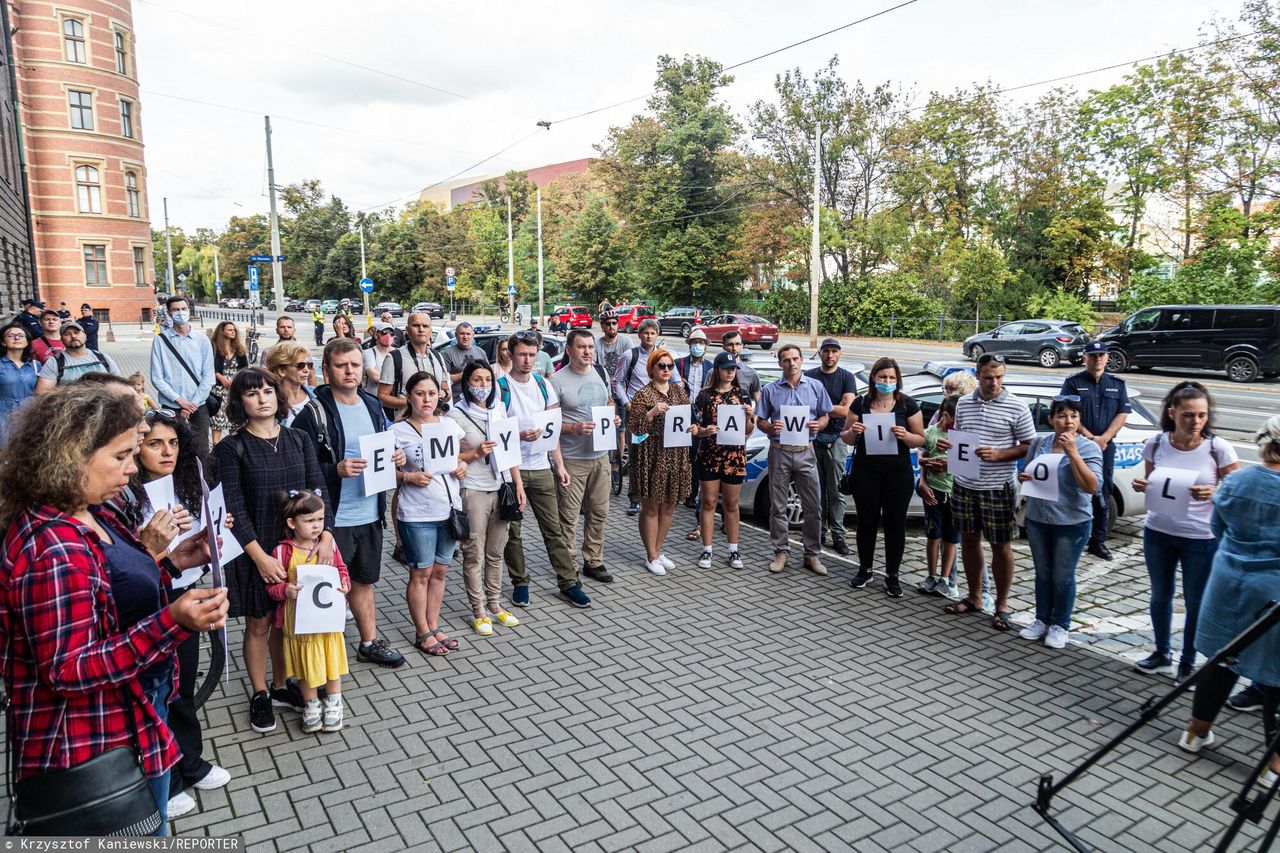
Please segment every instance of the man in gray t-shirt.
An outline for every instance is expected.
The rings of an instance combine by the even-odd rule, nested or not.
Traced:
[[[601,366],[609,377],[614,377],[619,359],[636,345],[629,336],[618,333],[618,322],[616,314],[610,311],[601,316],[600,321],[603,334],[596,340],[595,363]]]
[[[464,321],[455,327],[455,343],[440,352],[450,375],[453,401],[459,400],[461,378],[467,364],[476,361],[488,364],[488,359],[482,349],[474,344],[474,330],[471,324]]]
[[[603,547],[611,481],[610,464],[606,450],[594,450],[594,434],[601,427],[593,417],[592,406],[611,406],[612,402],[607,375],[596,363],[595,341],[589,329],[570,330],[567,344],[568,364],[552,376],[550,381],[559,399],[563,420],[560,447],[563,463],[569,474],[569,482],[560,492],[560,519],[571,551],[575,549],[577,520],[585,502],[585,514],[582,551],[585,576],[608,584],[612,579],[603,563]],[[622,420],[613,414],[615,430]]]
[[[88,349],[86,345],[87,336],[81,325],[74,321],[63,322],[61,329],[61,339],[65,349],[47,360],[39,370],[35,393],[44,394],[58,386],[68,384],[91,372],[107,372],[117,376],[121,375],[119,368],[111,357],[97,351]]]

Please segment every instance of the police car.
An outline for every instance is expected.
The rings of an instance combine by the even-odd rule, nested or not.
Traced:
[[[1111,496],[1111,518],[1140,515],[1145,512],[1144,497],[1133,489],[1133,480],[1142,475],[1142,446],[1147,439],[1158,431],[1158,419],[1141,403],[1139,391],[1129,388],[1129,398],[1133,410],[1116,438],[1116,457]],[[740,500],[741,514],[767,526],[771,508],[768,488],[767,437],[755,430],[747,442],[747,473]],[[1053,398],[1061,393],[1061,380],[1039,376],[1008,373],[1003,386],[1029,406],[1038,435],[1053,432],[1048,417]],[[927,426],[943,400],[943,377],[958,370],[973,372],[972,365],[961,362],[929,362],[921,372],[904,375],[904,391],[919,404]],[[793,488],[788,492],[787,517],[791,527],[801,527],[803,515],[798,496]],[[913,495],[908,511],[909,516],[923,516],[923,504],[918,495]],[[859,390],[868,386],[865,372],[857,372]],[[916,450],[910,453],[917,480],[920,472]],[[847,516],[857,515],[852,497],[847,499]],[[762,370],[761,382],[772,381],[776,375],[766,378]],[[846,465],[852,471],[853,457],[851,452]]]

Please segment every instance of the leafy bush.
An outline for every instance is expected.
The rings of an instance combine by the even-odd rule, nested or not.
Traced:
[[[1072,321],[1088,326],[1097,322],[1097,314],[1089,303],[1077,295],[1060,289],[1052,291],[1042,291],[1031,296],[1026,303],[1026,316],[1039,318]]]
[[[849,315],[851,330],[856,334],[874,336],[888,336],[891,330],[895,337],[926,338],[936,336],[939,318],[943,311],[942,302],[923,295],[920,280],[913,274],[894,272],[869,277],[860,283],[856,301]]]

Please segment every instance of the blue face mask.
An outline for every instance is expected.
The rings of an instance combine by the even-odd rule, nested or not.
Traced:
[[[189,320],[189,311],[174,310],[170,315],[171,320],[174,325],[186,325]]]
[[[897,389],[896,384],[889,384],[877,382],[875,384],[877,392],[884,395],[892,395]]]
[[[706,348],[704,344],[692,344],[690,347],[690,354],[695,358],[704,356]]]

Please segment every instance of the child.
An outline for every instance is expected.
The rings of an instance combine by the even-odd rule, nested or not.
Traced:
[[[938,442],[947,438],[948,432],[954,421],[958,396],[947,396],[942,400],[938,413],[938,422],[925,430],[925,443],[920,458],[923,471],[918,491],[924,503],[927,546],[928,577],[917,586],[920,592],[939,595],[955,600],[959,600],[959,592],[954,574],[956,547],[960,538],[953,521],[950,501],[953,487],[953,476],[946,471],[946,451],[938,448]]]
[[[128,380],[142,400],[146,410],[158,410],[159,407],[146,392],[146,382],[145,378],[141,372],[135,372],[130,376]]]
[[[342,632],[294,635],[295,603],[301,589],[297,581],[297,566],[308,563],[318,563],[319,541],[324,529],[325,507],[320,497],[308,491],[290,491],[284,502],[282,512],[290,537],[280,542],[272,554],[288,572],[287,581],[268,585],[268,594],[281,603],[276,613],[275,627],[283,630],[286,674],[295,678],[306,703],[303,712],[302,729],[303,733],[339,731],[344,723],[340,676],[348,672],[345,641]],[[341,556],[335,548],[332,561],[339,573],[341,593],[345,595],[350,591],[350,578]],[[325,684],[326,695],[323,712],[316,688]]]

